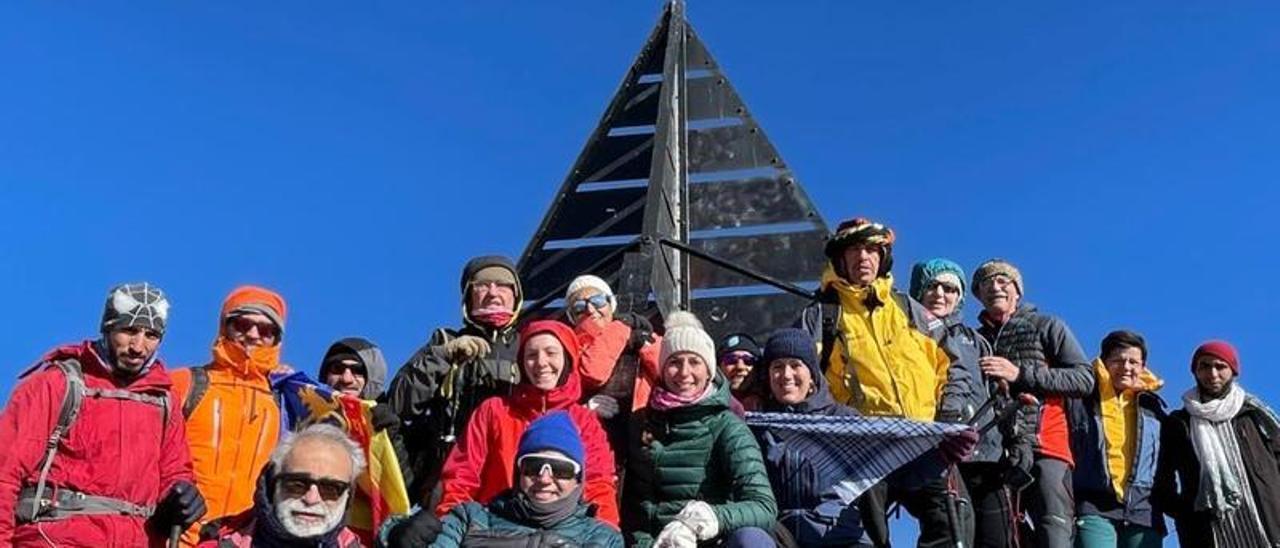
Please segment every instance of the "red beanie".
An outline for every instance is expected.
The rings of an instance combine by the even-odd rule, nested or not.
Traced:
[[[1192,369],[1194,374],[1196,361],[1202,355],[1206,355],[1218,358],[1226,362],[1230,367],[1235,375],[1239,376],[1240,372],[1238,355],[1236,350],[1230,343],[1220,340],[1211,340],[1200,345],[1193,354],[1192,363]]]

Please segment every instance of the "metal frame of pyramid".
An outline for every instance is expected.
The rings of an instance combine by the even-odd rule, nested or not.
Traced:
[[[758,335],[790,323],[811,297],[825,260],[822,249],[828,230],[818,211],[685,18],[683,0],[672,0],[665,9],[566,178],[522,256],[519,269],[531,311],[555,310],[569,282],[578,274],[591,273],[606,279],[616,291],[619,311],[636,311],[657,319],[679,309],[695,311],[715,338],[737,331]]]

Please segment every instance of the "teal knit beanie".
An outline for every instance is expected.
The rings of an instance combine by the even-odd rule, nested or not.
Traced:
[[[952,273],[959,279],[960,287],[960,295],[956,310],[962,309],[966,290],[966,276],[960,265],[953,261],[943,258],[934,258],[925,261],[916,263],[912,268],[909,289],[910,296],[918,301],[922,301],[923,296],[930,282],[942,273]]]

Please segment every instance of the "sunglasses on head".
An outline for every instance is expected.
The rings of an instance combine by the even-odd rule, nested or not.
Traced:
[[[747,366],[754,366],[758,360],[753,354],[742,352],[730,352],[720,357],[720,364],[724,366],[735,364],[740,360]]]
[[[609,296],[602,294],[596,294],[589,297],[574,301],[571,306],[571,309],[575,315],[580,314],[587,311],[588,305],[597,310],[605,308],[609,303]]]
[[[314,485],[322,499],[329,502],[338,501],[350,488],[350,482],[324,478],[315,478],[307,474],[299,473],[287,473],[277,476],[277,484],[285,496],[292,498],[301,498],[309,492],[310,488]]]
[[[554,479],[563,480],[575,479],[580,471],[580,466],[575,462],[563,459],[538,455],[527,455],[518,459],[518,468],[522,476],[538,477],[545,473],[549,473]]]
[[[262,338],[276,338],[279,333],[279,329],[271,321],[262,322],[256,321],[245,316],[235,316],[227,320],[235,330],[241,333],[247,333],[256,327],[258,336]]]

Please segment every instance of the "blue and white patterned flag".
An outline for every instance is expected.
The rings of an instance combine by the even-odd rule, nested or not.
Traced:
[[[935,448],[946,434],[967,429],[966,425],[919,421],[897,418],[813,415],[785,413],[746,413],[746,423],[757,431],[765,430],[806,456],[823,481],[818,490],[832,489],[847,504],[890,474]],[[940,459],[933,458],[911,472],[923,474],[940,474],[944,468]]]

